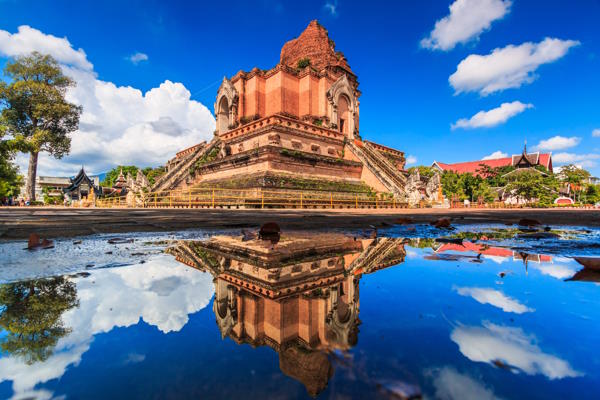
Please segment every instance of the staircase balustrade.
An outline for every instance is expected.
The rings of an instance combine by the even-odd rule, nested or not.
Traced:
[[[158,192],[171,189],[179,183],[189,172],[190,167],[202,157],[213,149],[217,145],[220,143],[220,139],[216,138],[207,144],[201,147],[195,152],[191,154],[178,164],[172,168],[173,169],[159,179],[155,184],[152,189],[153,192]]]

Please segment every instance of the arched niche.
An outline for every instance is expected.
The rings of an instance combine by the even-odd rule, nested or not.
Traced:
[[[217,124],[217,129],[219,133],[227,131],[230,123],[229,119],[230,109],[228,100],[226,96],[222,96],[220,102],[219,100],[217,115],[216,114]]]
[[[237,322],[237,295],[236,297],[237,290],[226,282],[218,278],[215,282],[215,296],[213,302],[213,311],[215,315],[216,321],[223,337],[226,337],[231,331]]]
[[[340,94],[338,98],[337,107],[337,111],[338,121],[337,119],[338,130],[343,133],[347,136],[350,134],[349,129],[350,121],[352,117],[350,108],[351,102],[348,97],[344,94]]]
[[[354,138],[358,125],[357,101],[354,88],[350,83],[346,75],[343,75],[333,84],[327,92],[327,96],[329,104],[329,118],[331,122],[331,128],[339,131],[345,134],[350,139]]]
[[[328,341],[342,349],[346,349],[356,344],[357,336],[357,328],[359,308],[358,287],[358,280],[353,276],[349,276],[346,280],[329,288],[328,308],[329,310],[326,322],[328,330],[326,334]]]
[[[214,106],[215,110],[216,125],[217,129],[217,134],[223,133],[235,127],[237,118],[238,95],[237,91],[231,82],[225,77],[217,93],[217,98]]]

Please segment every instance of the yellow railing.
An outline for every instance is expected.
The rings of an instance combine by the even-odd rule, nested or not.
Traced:
[[[128,207],[126,196],[112,196],[114,197],[98,198],[96,199],[95,206],[98,207],[109,208]]]
[[[407,204],[399,201],[388,194],[346,193],[289,190],[283,191],[269,191],[250,189],[191,188],[180,190],[165,191],[146,193],[136,198],[133,205],[133,196],[131,196],[129,205],[125,196],[119,197],[100,198],[96,200],[96,207],[111,208],[116,207],[171,208],[256,208],[260,209],[271,208],[319,209],[352,208],[405,208]]]

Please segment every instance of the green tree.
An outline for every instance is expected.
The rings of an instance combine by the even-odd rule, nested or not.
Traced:
[[[572,164],[570,164],[562,167],[559,175],[562,181],[568,183],[577,185],[581,185],[586,179],[590,177],[590,173],[584,169],[579,167]]]
[[[598,202],[600,202],[600,188],[596,185],[592,184],[588,185],[585,191],[585,202],[589,204],[594,204]]]
[[[491,202],[495,200],[497,196],[497,194],[492,188],[489,184],[487,180],[481,179],[478,183],[476,187],[473,188],[473,197],[475,202],[480,198],[482,198],[484,202]]]
[[[142,171],[147,178],[150,184],[151,185],[155,185],[154,184],[158,178],[163,175],[166,171],[165,167],[160,166],[160,167],[155,168],[149,167],[143,169]]]
[[[464,191],[464,185],[460,175],[454,172],[450,171],[445,171],[441,176],[442,190],[445,197],[449,199],[454,199],[452,198],[457,197],[461,200],[467,198]]]
[[[14,153],[9,150],[7,141],[2,141],[0,132],[0,199],[10,196],[18,196],[22,182],[22,177],[19,173],[18,169],[13,162],[13,155]]]
[[[428,178],[431,178],[435,173],[435,171],[430,167],[420,165],[422,166],[415,166],[408,168],[407,172],[411,173],[415,170],[419,171],[420,176]]]
[[[47,187],[43,187],[42,191],[44,204],[49,205],[58,205],[63,204],[63,196],[51,195],[51,191],[56,190],[61,190],[56,188],[52,189],[51,189]]]
[[[15,153],[13,140],[6,137],[7,128],[0,124],[0,199],[10,196],[14,196],[18,195],[22,184],[22,177],[19,173],[18,167],[13,162]],[[0,81],[0,93],[6,85]]]
[[[65,327],[62,321],[62,314],[72,308],[78,306],[76,287],[74,283],[64,277],[54,277],[54,278],[24,281],[7,284],[0,286],[0,327],[6,332],[0,340],[0,348],[4,351],[20,357],[28,364],[46,360],[51,356],[58,340],[69,333],[70,329]]]
[[[483,180],[481,177],[473,175],[469,173],[460,174],[460,181],[463,187],[463,191],[465,195],[465,198],[471,201],[476,201],[475,192]]]
[[[34,52],[29,55],[19,57],[7,63],[4,69],[4,74],[11,82],[0,85],[0,102],[2,106],[0,117],[0,124],[4,133],[12,137],[12,143],[16,149],[30,154],[26,193],[31,200],[35,201],[35,184],[39,152],[45,151],[59,159],[69,152],[71,140],[69,134],[77,129],[82,108],[65,101],[66,90],[74,85],[74,81],[63,74],[56,60],[50,56]]]
[[[487,180],[488,184],[492,187],[501,187],[505,186],[507,181],[504,175],[515,170],[515,167],[508,165],[510,166],[497,167],[493,168],[488,165],[481,163],[477,171],[481,176]]]
[[[524,200],[529,201],[538,200],[539,203],[543,205],[549,205],[557,195],[557,192],[559,183],[554,175],[543,175],[543,174],[531,171],[522,171],[511,176],[508,180],[505,190],[512,193]]]

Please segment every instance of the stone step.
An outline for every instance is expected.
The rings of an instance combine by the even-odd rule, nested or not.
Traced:
[[[189,170],[191,166],[207,153],[211,151],[214,147],[220,143],[220,139],[215,137],[207,144],[199,148],[198,150],[187,157],[170,171],[164,178],[156,182],[152,189],[153,192],[159,192],[173,189],[183,180],[189,176]]]
[[[368,154],[377,160],[378,165],[391,177],[395,180],[398,185],[404,186],[406,183],[406,177],[393,165],[389,161],[383,154],[369,143],[365,142],[364,146]]]
[[[391,169],[391,165],[388,167],[372,152],[368,150],[364,151],[353,143],[349,141],[348,145],[350,149],[363,163],[381,182],[386,188],[396,196],[401,198],[405,198],[405,184]]]

